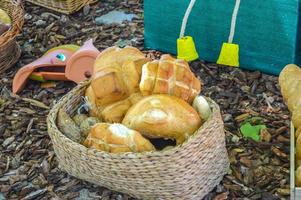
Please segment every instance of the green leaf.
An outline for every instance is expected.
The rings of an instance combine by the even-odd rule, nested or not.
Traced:
[[[258,125],[252,126],[251,123],[248,122],[246,123],[242,125],[241,124],[240,130],[242,134],[245,138],[250,138],[257,142],[260,141],[260,131],[261,129],[265,129],[268,128],[264,125]]]

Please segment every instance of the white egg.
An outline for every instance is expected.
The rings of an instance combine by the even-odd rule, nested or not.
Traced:
[[[207,100],[202,96],[198,96],[198,98],[197,96],[193,102],[193,106],[197,111],[203,120],[207,120],[210,116],[212,112],[209,104]]]

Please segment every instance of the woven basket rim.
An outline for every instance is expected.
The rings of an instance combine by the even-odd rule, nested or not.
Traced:
[[[24,23],[24,13],[25,15],[24,6],[22,2],[23,1],[11,0],[0,0],[1,3],[1,1],[5,2],[9,2],[9,5],[10,3],[12,7],[19,8],[17,11],[22,13],[18,13],[18,15],[14,15],[14,16],[9,15],[12,21],[12,23],[10,29],[0,35],[0,40],[4,41],[5,42],[0,42],[0,46],[4,46],[5,45],[12,40],[14,40],[21,31]],[[6,9],[1,6],[0,7],[0,8],[6,11],[8,10]],[[17,20],[14,20],[15,19]]]
[[[0,73],[4,72],[16,63],[17,63],[19,58],[21,54],[21,49],[19,45],[15,40],[11,40],[10,42],[2,46],[0,46]],[[5,59],[9,57],[11,58],[9,59]],[[2,62],[2,66],[1,64]]]
[[[201,134],[202,130],[209,126],[215,114],[220,113],[220,109],[216,102],[209,98],[210,97],[205,97],[209,102],[212,112],[209,118],[196,130],[194,134],[189,137],[185,142],[170,149],[164,150],[159,150],[143,152],[133,152],[117,153],[112,153],[91,148],[88,148],[81,144],[73,141],[66,136],[61,132],[57,126],[56,122],[56,118],[58,114],[59,109],[68,101],[69,97],[73,95],[76,92],[80,90],[84,87],[86,88],[90,84],[90,80],[82,82],[61,98],[53,107],[50,111],[47,118],[48,129],[54,129],[55,132],[60,134],[60,138],[62,138],[65,140],[69,140],[74,147],[78,148],[84,151],[86,151],[92,154],[102,155],[108,156],[112,158],[116,158],[116,157],[120,158],[147,157],[168,155],[173,154],[179,151],[190,143],[195,140],[197,135]],[[48,130],[48,134],[51,134],[52,131]]]
[[[56,12],[68,15],[72,14],[78,11],[84,6],[88,4],[92,4],[97,2],[99,0],[83,0],[85,1],[79,0],[70,0],[58,1],[60,2],[53,0],[26,0],[29,2],[36,5],[52,10]]]

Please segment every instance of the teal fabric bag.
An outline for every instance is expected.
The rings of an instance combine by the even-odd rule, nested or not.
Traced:
[[[240,67],[251,70],[259,70],[266,73],[278,75],[284,66],[291,63],[301,64],[300,56],[301,52],[299,20],[300,13],[299,8],[300,4],[300,0],[241,0],[240,7],[237,18],[235,35],[233,43],[239,44],[240,50]],[[197,0],[189,17],[186,29],[186,34],[193,37],[199,55],[201,59],[211,62],[216,62],[219,56],[223,42],[227,42],[231,25],[231,21],[235,0]],[[186,0],[177,1],[173,0],[144,0],[145,45],[146,48],[159,50],[168,53],[177,54],[176,42],[179,36],[183,18],[190,1]]]

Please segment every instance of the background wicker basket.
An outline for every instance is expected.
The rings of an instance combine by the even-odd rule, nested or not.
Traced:
[[[66,14],[70,14],[75,12],[79,10],[84,6],[88,4],[90,4],[95,2],[98,0],[26,0],[32,3],[58,12]]]
[[[1,35],[0,36],[0,73],[4,72],[7,69],[17,62],[20,56],[21,52],[20,48],[15,39],[16,36],[18,35],[22,28],[24,20],[24,10],[21,1],[11,0],[0,0],[0,8],[6,11],[9,15],[12,20],[12,26],[8,31]]]
[[[89,83],[88,81],[78,86],[60,100],[51,110],[47,120],[48,125],[48,129],[60,167],[70,174],[76,177],[108,188],[117,191],[128,194],[139,199],[201,199],[217,185],[221,181],[229,166],[228,156],[225,145],[225,139],[223,123],[218,105],[212,101],[213,114],[207,122],[199,129],[195,135],[182,145],[165,151],[138,153],[112,154],[92,149],[88,149],[81,145],[70,140],[59,131],[56,125],[56,120],[59,108],[64,108],[68,111],[70,115],[73,115],[79,104],[82,96]]]

